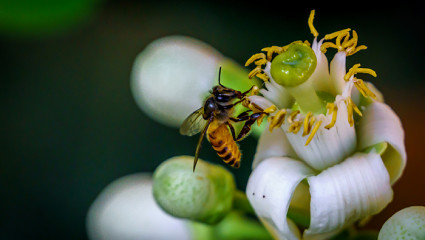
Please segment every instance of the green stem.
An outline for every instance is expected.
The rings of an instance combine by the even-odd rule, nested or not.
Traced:
[[[246,213],[251,214],[255,214],[255,212],[250,203],[249,202],[248,198],[247,198],[245,193],[239,190],[235,190],[233,202],[233,209],[235,210],[239,210]]]

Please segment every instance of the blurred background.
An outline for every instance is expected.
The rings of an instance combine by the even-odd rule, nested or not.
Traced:
[[[311,9],[316,9],[315,27],[321,35],[349,27],[356,30],[359,35],[359,44],[368,45],[368,49],[348,58],[348,66],[359,62],[365,67],[370,67],[378,73],[378,77],[372,81],[383,93],[387,103],[399,114],[405,129],[408,164],[403,176],[394,186],[394,200],[384,211],[372,219],[366,228],[379,229],[388,217],[402,208],[414,205],[425,205],[425,182],[423,174],[425,169],[424,142],[425,131],[424,124],[425,83],[424,60],[425,53],[424,14],[419,7],[402,2],[403,6],[384,6],[372,9],[359,2],[357,6],[334,5],[326,2],[319,5],[304,3],[259,4],[218,1],[211,3],[192,1],[156,1],[150,2],[123,0],[73,0],[65,1],[43,0],[10,1],[0,0],[0,106],[3,111],[0,118],[2,156],[0,162],[0,239],[86,239],[85,219],[89,206],[104,187],[115,179],[132,173],[151,172],[164,160],[177,155],[193,155],[197,140],[179,135],[178,130],[164,126],[152,120],[139,109],[132,96],[129,83],[133,61],[146,45],[158,38],[176,34],[194,37],[211,45],[226,56],[242,64],[253,54],[266,46],[287,44],[295,40],[313,40],[306,22]],[[234,172],[239,189],[245,189],[257,140],[251,137],[240,143],[244,156],[244,162],[239,170]],[[205,146],[200,154],[203,159],[222,164],[211,147]]]

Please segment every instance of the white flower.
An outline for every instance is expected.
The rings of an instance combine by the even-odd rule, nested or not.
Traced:
[[[212,87],[218,84],[218,74],[220,66],[222,67],[221,80],[224,85],[242,91],[248,90],[254,83],[259,85],[259,81],[253,81],[247,78],[246,69],[232,60],[222,55],[220,52],[209,45],[199,40],[182,36],[168,36],[154,41],[147,46],[137,57],[134,63],[131,78],[131,89],[135,100],[139,107],[149,116],[160,123],[173,127],[179,127],[187,116],[201,106]]]
[[[337,233],[347,226],[381,211],[393,199],[392,185],[400,178],[406,163],[406,155],[404,143],[404,133],[400,120],[390,107],[383,102],[382,95],[369,83],[357,78],[356,74],[364,73],[377,76],[373,70],[354,65],[348,72],[345,67],[346,57],[366,48],[365,46],[357,46],[357,33],[348,29],[329,34],[319,41],[317,39],[318,34],[312,23],[314,15],[313,10],[309,20],[310,29],[315,37],[310,49],[309,43],[299,41],[283,47],[272,47],[263,49],[267,54],[257,54],[247,61],[247,65],[254,63],[258,66],[249,74],[265,80],[265,88],[261,92],[264,97],[257,96],[251,97],[250,101],[264,110],[274,104],[279,109],[269,117],[270,131],[264,131],[259,140],[253,166],[253,171],[248,182],[246,193],[257,215],[277,239],[325,239]],[[303,56],[295,61],[296,65],[305,60],[304,56],[315,57],[310,65],[294,66],[302,69],[304,75],[295,76],[288,70],[275,70],[286,56],[273,58],[274,54],[287,54],[292,51],[297,53],[289,57]],[[338,50],[329,66],[325,54],[327,48],[334,48]],[[301,233],[289,216],[299,225],[306,229]]]
[[[192,238],[192,231],[188,221],[176,218],[167,214],[157,205],[152,194],[152,176],[147,173],[139,173],[125,176],[114,181],[105,188],[91,205],[87,215],[87,232],[90,240],[128,240],[151,239],[164,240],[173,239],[184,240]]]

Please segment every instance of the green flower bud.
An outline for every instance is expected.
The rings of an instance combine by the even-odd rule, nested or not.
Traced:
[[[386,221],[380,231],[379,235],[378,240],[403,239],[408,240],[419,240],[425,239],[425,207],[421,206],[413,206],[401,210],[396,213]]]
[[[294,43],[289,46],[287,50],[275,57],[272,62],[270,71],[273,78],[277,83],[285,87],[294,87],[299,85],[306,81],[310,77],[314,71],[316,67],[317,63],[316,56],[314,52],[310,47],[305,44],[301,43]]]
[[[224,168],[220,166],[211,164],[201,160],[198,161],[196,171],[193,173],[193,157],[189,156],[178,156],[170,159],[161,164],[154,172],[154,180],[153,191],[154,197],[160,207],[169,214],[176,217],[185,218],[209,224],[214,224],[220,221],[229,213],[232,208],[233,199],[235,190],[235,182],[232,174]]]

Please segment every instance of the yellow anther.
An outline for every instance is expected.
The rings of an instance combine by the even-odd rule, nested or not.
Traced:
[[[344,40],[342,44],[343,49],[344,48],[347,48],[351,46],[352,47],[356,47],[357,45],[358,40],[358,36],[355,30],[352,31],[353,35],[352,39],[349,40],[349,35],[350,37],[349,33]]]
[[[262,72],[263,71],[261,67],[259,66],[258,66],[252,70],[248,75],[249,78],[251,78],[257,75],[257,74]]]
[[[358,51],[367,49],[367,46],[363,45],[359,46],[352,50],[352,49],[347,50],[347,56],[350,56],[358,52]]]
[[[333,103],[328,103],[327,106],[326,106],[329,111],[329,114],[332,114],[332,118],[330,123],[324,127],[327,129],[330,129],[331,128],[335,125],[337,117],[337,110],[338,110],[337,106]]]
[[[327,49],[329,48],[333,48],[338,49],[338,47],[335,43],[331,42],[324,42],[321,46],[320,48],[321,52],[326,53]]]
[[[266,115],[264,114],[262,114],[257,120],[257,125],[260,126],[263,120]]]
[[[322,120],[321,120],[317,122],[316,122],[305,144],[306,147],[309,144],[318,130],[322,122]]]
[[[356,78],[354,82],[354,83],[356,87],[359,91],[364,97],[370,97],[374,99],[376,99],[376,95],[370,90],[369,89],[363,81],[364,80],[358,79]]]
[[[281,109],[273,116],[269,118],[270,123],[269,128],[270,133],[274,128],[280,127],[283,123],[287,112],[286,109]]]
[[[345,101],[347,107],[348,121],[351,127],[352,127],[354,123],[353,112],[353,105],[351,103],[351,98],[347,98]]]
[[[253,111],[254,113],[263,112],[263,109],[256,104],[251,102],[249,102],[249,103],[246,107]]]
[[[270,61],[271,61],[273,54],[277,53],[278,54],[279,54],[286,50],[285,47],[274,46],[268,47],[261,49],[261,51],[263,51],[267,52],[267,60]]]
[[[375,71],[371,69],[367,68],[357,68],[356,71],[356,73],[364,73],[372,75],[372,76],[377,77],[377,75]]]
[[[309,41],[307,40],[306,39],[303,43],[308,46],[310,47],[311,45]]]
[[[344,35],[352,29],[348,28],[343,30],[342,30],[329,34],[325,35],[324,39],[327,40],[329,40],[337,37],[341,35],[342,34]]]
[[[343,40],[344,37],[344,41],[347,41],[348,37],[349,39],[350,33],[348,31],[347,32],[343,32],[339,35],[336,38],[336,45],[337,45],[339,50],[344,50],[345,48],[344,49],[341,43],[342,39]]]
[[[301,111],[297,110],[292,112],[291,113],[288,118],[287,120],[290,124],[294,121],[293,120],[297,114],[301,113],[299,112]]]
[[[271,106],[263,110],[265,111],[262,111],[268,114],[275,112],[277,109],[278,108],[274,105]]]
[[[257,65],[257,66],[266,64],[268,61],[268,60],[264,58],[265,59],[260,59],[256,61],[255,60],[255,65]]]
[[[303,123],[299,121],[295,121],[293,122],[292,122],[288,129],[288,132],[291,132],[295,134],[298,133],[301,128],[302,124]]]
[[[269,78],[267,74],[261,73],[257,73],[255,76],[259,78],[265,82],[268,82],[269,80]]]
[[[313,36],[316,37],[317,37],[319,33],[318,33],[313,24],[314,17],[315,13],[315,10],[312,10],[310,13],[310,15],[308,21],[308,25]]]
[[[344,80],[347,81],[355,74],[357,70],[361,65],[360,64],[356,64],[352,67],[351,67],[344,77]]]
[[[251,89],[250,93],[249,94],[250,96],[257,95],[259,93],[259,89],[257,85],[256,87],[255,84]]]
[[[303,123],[303,127],[304,127],[302,136],[303,136],[307,135],[310,131],[310,118],[312,117],[312,113],[310,112],[308,112],[304,119]]]
[[[349,70],[344,77],[344,80],[348,81],[352,76],[358,73],[364,73],[369,74],[375,77],[377,77],[377,75],[375,71],[369,68],[360,68],[361,65],[360,64],[356,64],[351,68]]]
[[[248,59],[245,64],[245,66],[249,66],[251,64],[255,61],[259,59],[265,59],[266,57],[267,56],[263,53],[258,53],[256,54],[255,54]]]

